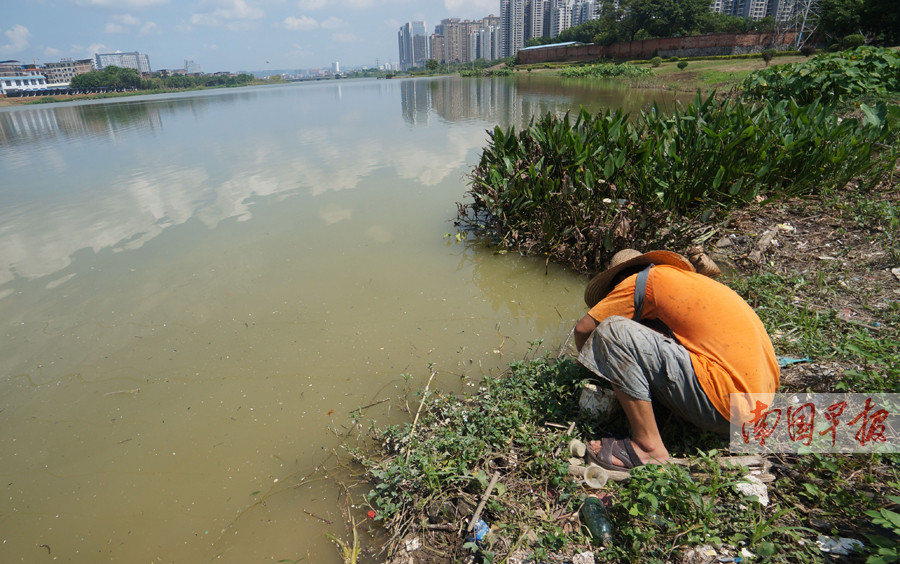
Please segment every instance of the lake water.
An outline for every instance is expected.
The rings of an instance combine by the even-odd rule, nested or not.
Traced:
[[[365,444],[367,426],[405,420],[397,399],[424,387],[432,366],[438,371],[432,386],[461,393],[526,354],[532,341],[543,340],[543,350],[558,350],[583,310],[584,277],[514,254],[497,254],[480,242],[454,238],[456,203],[466,201],[467,178],[494,126],[524,125],[535,114],[609,106],[636,111],[655,99],[671,104],[671,93],[534,77],[511,79],[432,79],[332,81],[0,109],[0,470],[4,490],[0,506],[0,562],[129,562],[342,562],[327,533],[350,541],[345,510],[359,501],[360,470],[348,464],[347,448]],[[352,412],[360,407],[364,417],[357,427]]]

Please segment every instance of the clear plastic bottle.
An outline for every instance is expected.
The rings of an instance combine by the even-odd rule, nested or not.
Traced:
[[[580,519],[582,524],[588,531],[595,545],[608,544],[612,543],[613,537],[613,527],[602,501],[596,497],[590,496],[585,499],[579,513]]]

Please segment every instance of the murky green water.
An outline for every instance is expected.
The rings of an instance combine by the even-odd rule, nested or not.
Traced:
[[[584,279],[534,259],[492,253],[490,249],[451,237],[457,202],[465,200],[466,177],[494,125],[520,125],[542,112],[609,106],[635,111],[663,93],[604,88],[534,76],[520,81],[452,79],[330,82],[14,108],[0,110],[0,406],[0,562],[264,562],[303,558],[311,562],[341,562],[326,532],[346,538],[344,485],[352,488],[361,478],[345,466],[345,446],[363,444],[366,430],[354,427],[352,411],[365,406],[365,425],[404,419],[392,400],[424,386],[432,362],[439,372],[432,386],[460,391],[525,354],[531,341],[543,339],[546,348],[557,349],[581,314]]]

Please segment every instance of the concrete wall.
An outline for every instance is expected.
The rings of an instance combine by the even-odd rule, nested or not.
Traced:
[[[758,53],[773,46],[773,33],[727,34],[723,33],[684,37],[663,38],[617,43],[608,46],[598,45],[589,45],[565,47],[548,47],[523,50],[518,53],[519,64],[533,64],[547,62],[578,62],[602,59],[628,60],[641,59],[649,59],[655,56],[666,57],[674,56],[679,57],[725,55]],[[788,33],[775,48],[781,50],[789,48],[793,45],[796,38],[794,33]]]

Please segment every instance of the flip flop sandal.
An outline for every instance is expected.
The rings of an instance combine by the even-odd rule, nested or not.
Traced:
[[[626,471],[643,464],[633,447],[630,438],[623,438],[605,437],[601,439],[602,446],[599,452],[595,452],[588,445],[585,454],[589,461],[599,466],[608,470]],[[613,463],[613,456],[625,465],[619,466]]]

